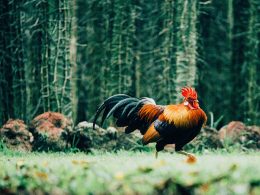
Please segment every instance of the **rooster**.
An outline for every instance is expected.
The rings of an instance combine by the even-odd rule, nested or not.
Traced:
[[[173,104],[164,106],[160,105],[157,105],[153,99],[147,97],[139,99],[123,94],[114,95],[105,100],[102,105],[98,108],[93,121],[93,129],[95,129],[96,122],[100,113],[104,110],[101,122],[101,126],[103,125],[104,121],[112,115],[116,118],[116,125],[119,127],[125,127],[125,133],[128,134],[138,129],[143,136],[141,141],[145,145],[156,141],[156,159],[159,151],[162,151],[167,144],[175,144],[175,151],[181,154],[188,156],[188,159],[196,160],[195,156],[182,150],[183,146],[185,145],[195,138],[201,130],[202,126],[206,124],[207,117],[204,111],[200,108],[195,89],[188,87],[183,87],[181,93],[184,99],[180,104]]]

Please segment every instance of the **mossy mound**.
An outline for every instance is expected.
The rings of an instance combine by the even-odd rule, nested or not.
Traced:
[[[63,114],[55,112],[46,112],[34,118],[30,124],[30,130],[33,134],[35,139],[33,147],[34,150],[41,151],[61,151],[67,148],[68,144],[68,140],[69,136],[72,131],[72,121],[67,118]]]
[[[7,148],[12,150],[23,151],[31,151],[32,149],[32,143],[34,139],[33,135],[29,131],[27,126],[24,122],[23,120],[15,119],[17,120],[11,119],[9,119],[6,124],[4,124],[2,128],[0,130],[0,137]]]

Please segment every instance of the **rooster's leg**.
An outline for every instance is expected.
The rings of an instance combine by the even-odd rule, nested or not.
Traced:
[[[187,160],[187,162],[191,162],[192,163],[197,161],[197,159],[194,154],[189,153],[182,150],[178,151],[176,151],[180,154],[182,154],[188,157]]]
[[[157,160],[158,156],[158,151],[156,149],[155,153],[155,157]]]
[[[155,158],[159,157],[158,156],[158,152],[162,151],[164,148],[164,147],[167,143],[163,140],[159,140],[156,144],[156,149]]]

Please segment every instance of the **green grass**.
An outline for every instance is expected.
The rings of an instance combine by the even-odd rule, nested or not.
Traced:
[[[24,153],[2,152],[0,155],[0,194],[5,193],[34,193],[47,192],[53,194],[127,194],[163,194],[173,193],[208,194],[260,194],[260,156],[258,152],[242,153],[230,153],[217,152],[206,154],[199,154],[197,163],[193,164],[186,163],[184,156],[176,154],[164,153],[160,153],[158,159],[155,159],[153,153],[143,153],[125,152],[98,154],[70,153]]]

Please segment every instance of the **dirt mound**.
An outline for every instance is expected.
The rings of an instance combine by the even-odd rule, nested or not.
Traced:
[[[242,145],[246,148],[259,149],[260,149],[260,127],[256,126],[247,126],[243,123],[239,121],[233,121],[228,124],[220,129],[219,132],[219,138],[223,141],[227,141],[227,140],[231,143],[238,143]]]
[[[48,151],[48,150],[57,151],[64,150],[67,146],[68,142],[67,142],[69,135],[72,131],[72,121],[67,118],[63,114],[55,112],[46,112],[38,116],[33,119],[30,125],[30,130],[33,134],[35,138],[35,141],[33,147],[34,150],[43,151],[41,150]]]
[[[28,128],[25,124],[24,121],[16,119],[17,120],[11,119],[9,119],[6,124],[4,124],[2,128],[0,130],[0,137],[3,141],[6,147],[13,150],[24,151],[31,151],[32,149],[32,143],[34,139],[33,135],[29,132]]]
[[[225,126],[220,129],[219,131],[219,135],[220,139],[224,139],[228,137],[229,138],[237,138],[242,131],[246,130],[246,128],[245,124],[239,121],[233,121],[231,122]]]
[[[127,135],[124,132],[120,131],[113,127],[109,127],[105,130],[96,125],[96,129],[94,131],[93,128],[93,123],[90,123],[85,121],[80,123],[76,126],[70,139],[70,142],[72,146],[78,148],[83,151],[99,150],[104,151],[114,151],[122,149],[133,150],[140,150],[144,148],[140,142],[140,138],[137,134],[133,134]]]

